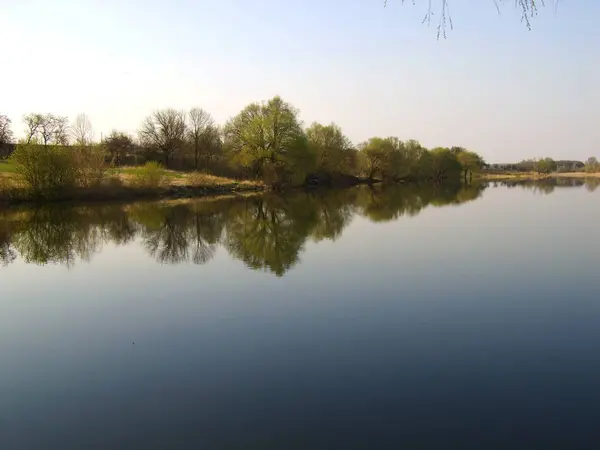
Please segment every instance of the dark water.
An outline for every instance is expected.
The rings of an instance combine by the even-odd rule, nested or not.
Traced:
[[[0,450],[75,449],[499,449],[598,448],[600,440],[600,246],[600,190],[595,183],[563,182],[461,188],[447,187],[362,188],[278,197],[260,196],[229,200],[0,210],[0,307]]]

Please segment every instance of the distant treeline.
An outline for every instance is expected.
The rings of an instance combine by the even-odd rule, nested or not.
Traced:
[[[96,143],[90,120],[82,113],[70,124],[68,117],[34,113],[24,116],[25,134],[15,143],[9,118],[0,115],[0,143],[6,155],[24,153],[14,161],[30,161],[38,154],[44,154],[45,164],[53,165],[52,156],[61,152],[61,164],[65,164],[65,147],[80,149],[77,164],[86,164],[88,159],[97,165],[101,154],[103,163],[114,166],[139,165],[149,161],[158,161],[169,169],[193,171],[206,171],[223,176],[260,179],[273,186],[293,185],[306,183],[329,184],[349,176],[381,181],[470,179],[472,174],[485,166],[484,160],[476,153],[461,147],[440,147],[428,149],[415,140],[404,141],[396,137],[374,137],[354,146],[338,125],[313,123],[306,129],[299,120],[298,110],[277,96],[266,102],[250,104],[223,126],[218,126],[209,113],[200,108],[184,111],[169,109],[155,111],[143,120],[136,136],[115,130]],[[86,153],[93,153],[93,157],[87,158]]]
[[[490,164],[485,168],[488,170],[525,172],[548,173],[557,172],[562,173],[577,172],[581,172],[585,171],[591,173],[600,172],[600,164],[596,157],[590,157],[585,162],[573,160],[554,160],[550,158],[527,159],[517,163],[505,164]]]

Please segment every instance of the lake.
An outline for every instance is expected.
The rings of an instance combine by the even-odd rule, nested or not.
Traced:
[[[593,181],[557,180],[543,183],[494,183],[469,187],[441,186],[358,187],[346,190],[168,202],[9,209],[0,212],[0,450],[95,449],[538,449],[591,447],[600,437],[600,235],[600,190]]]

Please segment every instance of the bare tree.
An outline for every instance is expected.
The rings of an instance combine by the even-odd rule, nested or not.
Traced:
[[[12,143],[13,139],[13,133],[11,127],[12,121],[8,116],[4,115],[0,115],[0,147],[4,146],[5,144]]]
[[[71,133],[74,141],[76,145],[83,146],[90,145],[93,141],[94,134],[92,125],[89,119],[86,114],[82,113],[76,116],[76,118],[71,127]]]
[[[168,167],[169,161],[173,154],[182,147],[186,136],[186,112],[173,109],[165,109],[163,110],[158,110],[144,120],[139,131],[139,137],[142,145],[159,150],[163,153],[165,161],[165,166]]]
[[[69,141],[69,127],[68,118],[63,116],[56,116],[52,114],[46,114],[32,113],[25,116],[23,119],[27,127],[25,140],[28,144],[33,140],[39,140],[44,146],[51,145],[68,145]]]
[[[192,108],[188,115],[188,125],[187,127],[188,137],[192,145],[194,153],[194,167],[197,171],[199,167],[199,162],[201,154],[207,140],[208,135],[214,127],[214,121],[211,115],[206,111],[200,108]]]

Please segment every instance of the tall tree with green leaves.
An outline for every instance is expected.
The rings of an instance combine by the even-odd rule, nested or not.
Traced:
[[[225,146],[233,162],[242,165],[254,175],[261,177],[266,182],[274,186],[280,186],[287,183],[299,183],[303,181],[306,175],[314,169],[315,163],[315,154],[308,145],[307,139],[298,116],[298,110],[277,96],[266,102],[249,104],[226,124],[223,131]]]
[[[309,146],[316,158],[316,170],[330,173],[349,173],[351,162],[352,144],[350,140],[344,135],[340,127],[333,123],[326,125],[314,122],[306,131]]]

